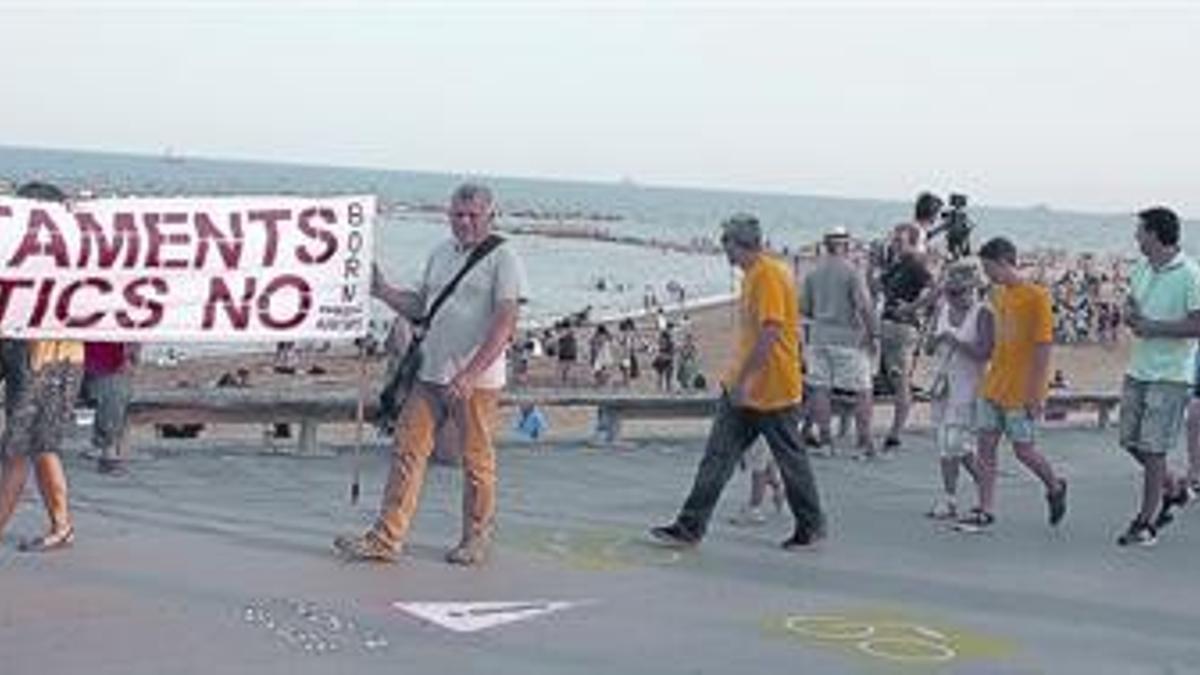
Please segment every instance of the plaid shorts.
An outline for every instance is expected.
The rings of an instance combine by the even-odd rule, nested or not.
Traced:
[[[74,407],[82,377],[82,364],[61,361],[47,364],[40,370],[30,373],[24,387],[19,391],[12,409],[12,417],[7,419],[0,448],[0,454],[6,457],[21,454],[30,455],[59,451],[65,431],[69,425],[74,423]]]

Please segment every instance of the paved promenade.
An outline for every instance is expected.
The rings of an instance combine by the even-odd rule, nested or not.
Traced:
[[[441,552],[456,540],[460,481],[457,470],[438,466],[430,474],[408,556],[396,565],[345,565],[329,552],[333,535],[368,523],[379,496],[385,461],[379,455],[367,461],[363,500],[357,508],[348,505],[349,457],[293,458],[234,452],[188,452],[139,460],[127,478],[100,478],[78,459],[69,464],[79,538],[74,550],[44,556],[16,553],[15,540],[42,527],[38,503],[27,499],[0,549],[0,672],[4,675],[123,675],[371,673],[1065,673],[1200,673],[1200,510],[1184,514],[1153,549],[1120,550],[1113,540],[1131,516],[1135,491],[1133,464],[1113,448],[1113,434],[1085,429],[1046,432],[1048,453],[1070,480],[1070,511],[1058,532],[1047,527],[1040,487],[1005,453],[996,532],[968,536],[938,527],[921,516],[933,493],[936,460],[928,441],[913,436],[897,460],[866,464],[844,459],[815,460],[832,536],[820,550],[796,554],[776,548],[791,528],[786,513],[755,529],[726,524],[746,494],[749,480],[739,473],[724,498],[708,539],[695,551],[675,553],[648,544],[645,529],[672,517],[692,477],[702,440],[687,430],[670,438],[641,437],[632,429],[629,447],[614,452],[575,443],[502,444],[499,546],[491,565],[474,571],[442,564]]]

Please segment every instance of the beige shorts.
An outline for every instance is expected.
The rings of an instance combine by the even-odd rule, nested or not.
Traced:
[[[881,354],[882,368],[893,385],[901,376],[906,376],[911,372],[913,353],[919,338],[919,329],[913,325],[884,320],[881,324]]]
[[[805,358],[806,372],[806,384],[815,387],[841,389],[858,392],[871,390],[872,378],[870,357],[863,348],[832,345],[813,345],[808,348]]]

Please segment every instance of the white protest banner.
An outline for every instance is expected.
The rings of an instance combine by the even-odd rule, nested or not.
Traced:
[[[257,197],[100,199],[63,204],[0,197],[0,335],[9,337],[144,341],[261,341],[356,338],[367,333],[375,197]]]

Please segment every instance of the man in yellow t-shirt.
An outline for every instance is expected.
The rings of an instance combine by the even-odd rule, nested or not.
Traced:
[[[74,405],[81,383],[84,352],[82,342],[66,340],[36,340],[22,341],[5,339],[0,349],[3,359],[3,368],[0,373],[7,383],[5,428],[0,445],[0,534],[4,530],[19,500],[28,476],[31,460],[50,523],[47,534],[22,542],[21,549],[28,551],[48,551],[71,546],[75,537],[70,514],[65,473],[59,454],[64,431],[74,420]],[[46,201],[64,202],[67,198],[56,186],[34,182],[18,188],[17,197]]]
[[[756,216],[741,213],[722,223],[721,243],[730,263],[744,271],[741,291],[737,304],[739,322],[733,359],[722,379],[723,392],[692,489],[674,523],[651,529],[651,535],[664,544],[675,546],[694,546],[701,541],[721,493],[747,448],[762,435],[779,465],[785,485],[787,498],[796,521],[794,534],[781,545],[786,549],[800,549],[812,546],[825,536],[825,526],[817,489],[799,429],[802,386],[798,332],[798,302],[791,268],[763,251],[761,230]]]
[[[994,345],[989,366],[981,385],[976,415],[979,505],[958,522],[963,529],[984,529],[994,522],[993,512],[998,445],[1002,436],[1008,436],[1018,459],[1042,481],[1045,486],[1050,525],[1058,525],[1066,512],[1066,481],[1057,476],[1046,458],[1035,447],[1035,426],[1042,413],[1047,390],[1053,323],[1050,295],[1044,287],[1027,281],[1018,273],[1016,247],[1006,238],[993,238],[978,251],[985,273],[994,286],[991,299],[995,324]]]

